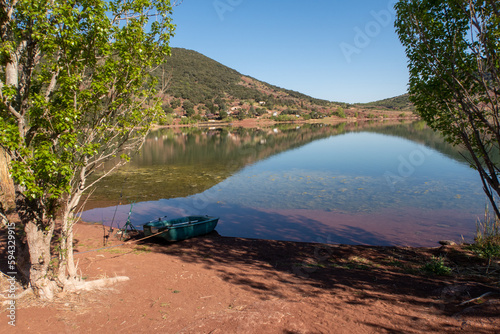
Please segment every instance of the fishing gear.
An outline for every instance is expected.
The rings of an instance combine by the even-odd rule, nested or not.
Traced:
[[[123,190],[127,180],[126,176],[124,183],[123,181],[122,187],[120,193],[120,200],[115,209],[111,223],[107,232],[103,223],[103,245],[106,246],[110,236],[113,232],[114,231],[113,226],[117,212],[118,208],[122,203],[123,195]]]
[[[117,239],[120,240],[130,236],[130,232],[135,232],[133,233],[138,234],[139,232],[131,222],[130,218],[131,216],[134,203],[131,203],[131,204],[127,220],[123,227],[118,230],[116,234]]]

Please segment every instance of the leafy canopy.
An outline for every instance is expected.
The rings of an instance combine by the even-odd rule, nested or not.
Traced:
[[[448,0],[441,1],[431,0],[401,0],[396,4],[397,14],[395,25],[400,39],[406,50],[410,75],[409,92],[418,112],[431,127],[442,132],[447,140],[456,145],[464,146],[471,154],[470,165],[479,171],[486,193],[499,217],[500,213],[496,206],[495,201],[500,193],[499,170],[500,134],[499,103],[500,89],[500,8],[496,0],[470,0],[466,1]]]
[[[11,171],[15,183],[22,187],[26,198],[43,202],[49,213],[53,214],[60,198],[75,189],[85,189],[85,178],[106,160],[124,151],[147,130],[160,106],[155,88],[157,79],[149,75],[152,69],[163,62],[170,51],[168,44],[174,28],[170,19],[172,9],[169,1],[133,0],[77,0],[61,1],[27,0],[11,1],[3,0],[0,12],[1,43],[0,48],[0,145],[9,152],[12,159]]]

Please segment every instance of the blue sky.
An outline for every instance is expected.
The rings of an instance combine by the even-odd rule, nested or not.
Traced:
[[[244,74],[277,86],[298,91],[317,98],[350,103],[372,101],[404,94],[407,90],[408,74],[404,50],[400,44],[393,26],[395,16],[393,10],[394,0],[317,0],[305,1],[289,0],[285,1],[271,0],[185,0],[174,9],[173,19],[178,28],[170,46],[195,50]]]

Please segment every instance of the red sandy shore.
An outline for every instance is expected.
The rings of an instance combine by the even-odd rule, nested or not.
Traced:
[[[76,258],[81,275],[87,280],[117,276],[129,276],[129,281],[118,283],[110,289],[61,296],[54,303],[42,303],[29,296],[17,302],[16,327],[8,326],[5,307],[0,320],[0,333],[458,333],[500,333],[500,303],[498,299],[498,277],[477,276],[479,263],[471,260],[468,253],[458,246],[427,248],[377,247],[313,244],[221,237],[215,232],[206,236],[170,244],[150,239],[117,247],[92,251],[103,246],[103,230],[101,226],[81,223],[76,226]],[[445,254],[454,274],[446,277],[424,276],[419,269],[431,256]],[[494,292],[487,297],[459,305],[486,292]],[[118,245],[123,243],[112,239],[108,245]]]

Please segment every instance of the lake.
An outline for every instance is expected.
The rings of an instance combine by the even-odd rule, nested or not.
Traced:
[[[383,245],[436,246],[439,240],[473,240],[477,219],[484,215],[486,200],[478,174],[469,165],[458,150],[445,143],[440,136],[420,122],[407,123],[344,123],[336,125],[287,125],[258,129],[231,128],[221,129],[163,129],[152,132],[138,155],[128,164],[101,183],[90,198],[82,215],[82,220],[123,226],[133,202],[131,221],[137,226],[164,215],[174,218],[185,215],[204,214],[221,217],[216,231],[224,236],[328,243]]]

